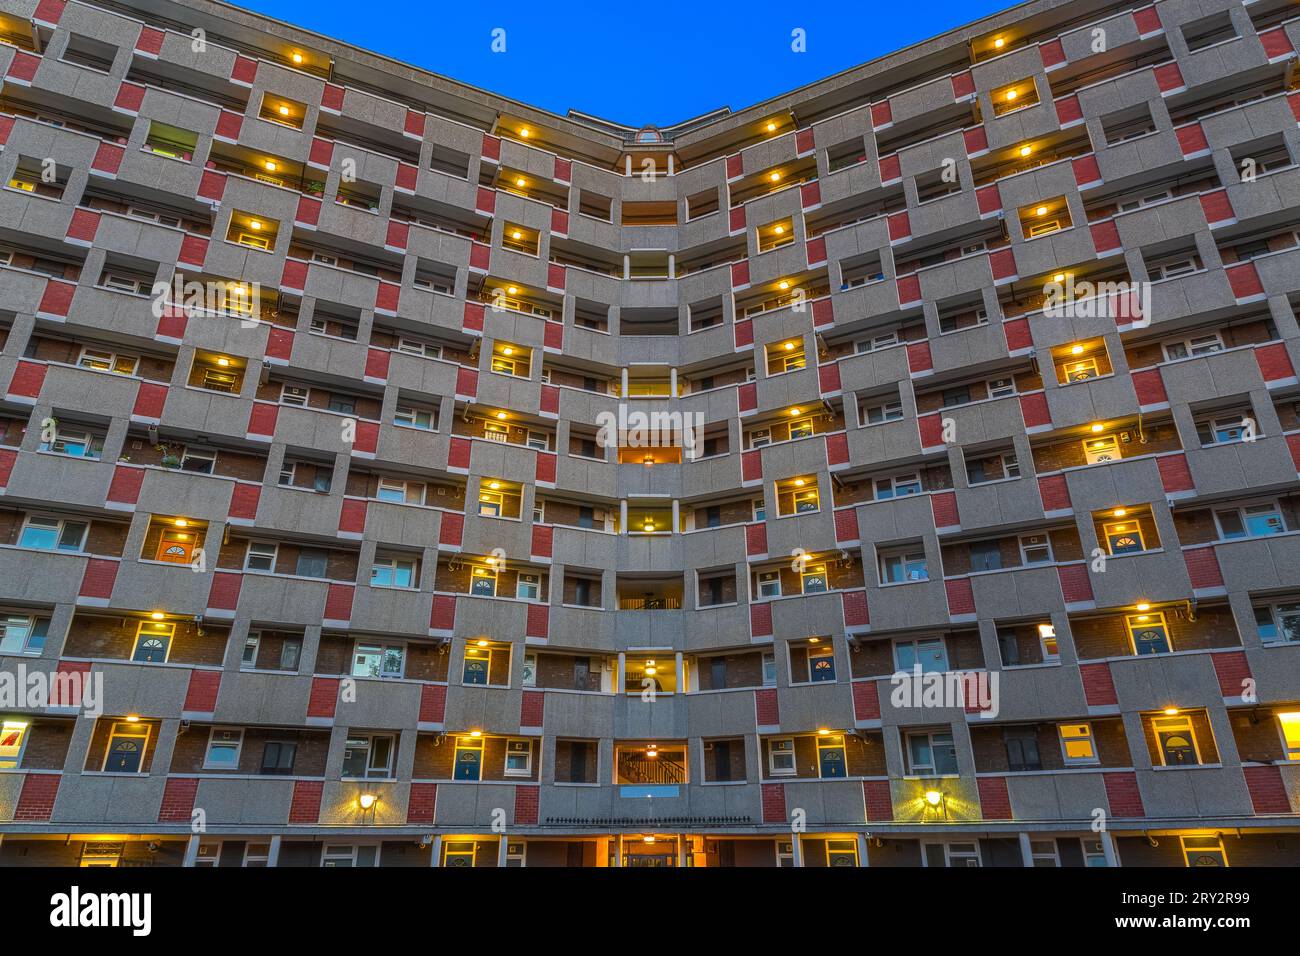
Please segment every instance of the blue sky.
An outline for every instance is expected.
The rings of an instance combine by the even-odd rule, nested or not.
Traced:
[[[631,125],[667,125],[722,106],[739,109],[1010,6],[1013,0],[938,0],[882,3],[808,2],[685,0],[689,20],[671,15],[676,3],[650,0],[526,4],[403,0],[311,0],[239,0],[241,6],[554,112],[575,109]],[[807,51],[791,52],[791,32],[798,27],[806,31]],[[491,52],[492,30],[505,29],[506,53]]]

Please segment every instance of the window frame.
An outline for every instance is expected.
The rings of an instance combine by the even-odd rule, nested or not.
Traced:
[[[1058,738],[1064,765],[1068,767],[1100,766],[1100,759],[1096,738],[1091,721],[1082,721],[1078,722],[1062,722],[1057,724]],[[1085,757],[1071,756],[1069,749],[1072,744],[1076,745],[1085,743],[1089,747],[1090,755]],[[1075,728],[1075,732],[1067,733],[1067,729]]]
[[[767,755],[768,777],[789,776],[797,776],[798,771],[795,740],[793,736],[768,738]],[[788,756],[789,760],[789,768],[777,766],[777,756],[782,758],[784,764],[784,758]],[[778,750],[777,744],[784,745]],[[788,750],[783,746],[788,744]]]
[[[246,550],[243,568],[245,572],[264,574],[274,574],[278,559],[279,542],[249,540]],[[269,557],[269,567],[265,568],[252,567],[255,549],[257,553],[256,558],[263,559]],[[270,549],[269,556],[265,549]]]
[[[238,770],[244,741],[244,728],[214,726],[209,729],[209,737],[205,750],[202,770]],[[233,762],[229,765],[213,764],[212,756],[214,745],[225,747],[231,746],[228,741],[217,741],[215,736],[219,733],[232,733],[237,735],[234,745]]]
[[[84,554],[91,524],[90,520],[80,521],[46,513],[29,513],[25,517],[17,538],[18,547],[53,553]],[[44,522],[47,526],[43,528],[37,527],[37,532],[54,530],[54,547],[46,548],[24,542],[24,538],[33,527],[33,521]],[[75,526],[79,524],[83,527],[75,548],[64,547],[62,543],[69,525]],[[54,524],[53,530],[48,527],[49,522]]]

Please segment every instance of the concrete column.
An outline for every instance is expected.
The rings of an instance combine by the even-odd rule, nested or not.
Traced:
[[[676,366],[670,369],[670,396],[674,398],[679,397],[678,392],[678,379]],[[672,266],[672,259],[670,256],[670,273]]]
[[[670,176],[675,175],[675,158],[673,153],[669,153],[667,157],[667,161],[668,175]]]
[[[600,837],[596,839],[597,854],[596,857],[596,867],[601,868],[608,868],[609,864],[609,853],[610,837]]]
[[[804,867],[804,862],[800,833],[792,833],[792,861],[794,867]]]
[[[1119,867],[1120,863],[1118,860],[1113,840],[1108,831],[1104,831],[1099,834],[1101,845],[1106,861],[1107,867]]]
[[[629,377],[628,368],[622,368],[620,371],[620,377],[622,397],[626,400],[628,391]],[[627,261],[627,257],[625,257],[625,262]]]
[[[267,867],[277,867],[282,841],[282,836],[276,835],[271,837],[269,844],[268,852]]]
[[[682,868],[686,867],[687,844],[687,835],[683,834],[678,834],[678,850],[677,867]]]
[[[441,867],[441,857],[442,835],[435,835],[431,845],[431,856],[430,867]]]
[[[858,866],[864,868],[870,866],[868,851],[869,845],[869,841],[866,834],[858,833],[856,836],[858,859]]]
[[[625,683],[626,657],[626,653],[619,651],[617,658],[617,668],[615,676],[615,682],[614,693],[621,693]]]
[[[497,866],[504,869],[507,865],[508,849],[508,842],[506,837],[503,833],[499,839],[498,848],[498,853]]]
[[[616,838],[614,865],[621,868],[623,865],[623,835],[619,834]]]
[[[193,833],[187,842],[182,864],[183,867],[192,868],[194,867],[198,855],[200,843],[200,836]]]
[[[1031,840],[1027,832],[1022,831],[1018,834],[1019,844],[1022,860],[1022,865],[1027,868],[1033,868],[1034,864],[1033,860]]]
[[[672,532],[677,533],[681,530],[680,515],[680,503],[676,498],[672,502]]]
[[[627,501],[624,499],[619,502],[619,528],[621,534],[627,534],[628,508]]]
[[[681,652],[677,652],[675,656],[676,684],[679,693],[684,693],[688,691],[686,684],[686,676],[684,660],[683,656]]]

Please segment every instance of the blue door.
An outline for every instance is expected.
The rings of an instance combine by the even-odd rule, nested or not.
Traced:
[[[455,756],[454,780],[478,781],[480,777],[480,770],[482,753],[481,749],[457,749]]]
[[[820,776],[824,778],[842,778],[846,776],[845,754],[842,737],[837,736],[826,744],[819,743],[819,754]]]

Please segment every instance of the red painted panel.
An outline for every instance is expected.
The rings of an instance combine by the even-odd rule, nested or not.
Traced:
[[[933,361],[930,343],[927,339],[907,344],[907,355],[910,373],[915,374],[933,369]]]
[[[796,154],[802,156],[812,151],[815,147],[814,136],[814,132],[812,128],[804,128],[796,131]]]
[[[535,480],[539,483],[555,484],[557,471],[557,456],[554,454],[538,452],[535,469]]]
[[[37,70],[42,62],[40,57],[22,50],[16,50],[6,74],[6,79],[21,83],[31,84]]]
[[[889,216],[887,220],[887,230],[890,241],[895,242],[908,238],[911,234],[910,219],[906,210]]]
[[[1199,198],[1207,223],[1211,225],[1232,221],[1236,217],[1226,190],[1221,189],[1208,193],[1202,194]]]
[[[804,184],[800,187],[801,208],[805,210],[811,209],[821,204],[820,183],[816,181]]]
[[[914,274],[903,276],[898,276],[896,285],[900,306],[906,305],[921,301],[919,276]]]
[[[209,246],[209,240],[199,235],[186,234],[183,239],[178,257],[178,262],[200,268],[204,265]]]
[[[743,413],[757,408],[756,387],[755,383],[746,383],[739,386],[737,390],[738,406],[739,411]]]
[[[1096,158],[1093,154],[1072,160],[1072,169],[1077,186],[1083,187],[1100,182],[1101,176]]]
[[[1050,70],[1055,66],[1066,63],[1066,57],[1061,40],[1058,38],[1039,45],[1040,55],[1044,69]]]
[[[469,439],[459,436],[450,438],[448,467],[463,470],[468,470],[470,466],[472,443]]]
[[[231,499],[228,509],[228,517],[250,520],[255,519],[257,510],[260,500],[261,485],[247,482],[237,482],[232,487]]]
[[[1162,26],[1158,11],[1154,5],[1133,11],[1133,17],[1134,23],[1140,36],[1145,36],[1160,31]]]
[[[1116,222],[1112,220],[1107,220],[1091,225],[1090,230],[1095,250],[1098,254],[1121,248],[1121,241],[1119,236]]]
[[[202,174],[197,192],[199,198],[212,202],[220,202],[224,194],[227,179],[226,175],[210,170],[205,170]]]
[[[1064,599],[1067,604],[1086,603],[1095,599],[1093,594],[1086,564],[1057,566],[1058,577]]]
[[[1264,291],[1254,263],[1248,262],[1229,267],[1226,271],[1230,286],[1235,297],[1239,300],[1262,296]]]
[[[214,130],[214,134],[217,138],[234,142],[238,141],[242,129],[243,115],[232,111],[223,109],[219,115]]]
[[[53,26],[58,24],[66,7],[66,0],[39,0],[34,14],[33,19],[40,23]]]
[[[1244,766],[1242,770],[1255,814],[1289,814],[1293,812],[1279,766],[1271,765],[1267,766]]]
[[[207,608],[231,611],[235,610],[242,585],[242,574],[231,572],[215,572],[207,603]]]
[[[969,70],[951,76],[951,83],[955,100],[960,100],[972,95],[975,90],[973,76]]]
[[[476,198],[476,210],[488,215],[493,215],[495,212],[496,192],[492,189],[485,187],[479,187]]]
[[[456,396],[477,397],[478,370],[469,368],[461,367],[457,369]]]
[[[826,261],[827,255],[824,237],[817,237],[806,242],[806,259],[807,263],[810,267]]]
[[[994,184],[989,186],[981,188],[976,191],[977,206],[982,216],[996,213],[1002,209],[1003,204],[998,185]]]
[[[1055,101],[1056,114],[1059,126],[1064,127],[1083,121],[1082,108],[1076,95],[1069,95]]]
[[[119,503],[135,504],[138,500],[145,473],[143,470],[118,464],[115,469],[106,500]]]
[[[1259,35],[1266,55],[1270,61],[1283,58],[1289,56],[1294,50],[1292,43],[1287,35],[1285,27],[1280,26]]]
[[[547,280],[547,285],[549,289],[563,291],[566,286],[566,267],[560,264],[548,263]]]
[[[278,418],[278,406],[274,404],[256,402],[251,409],[247,433],[266,436],[273,436]]]
[[[499,162],[500,154],[501,140],[497,137],[485,133],[483,138],[481,154],[483,158],[495,162]]]
[[[70,306],[77,287],[72,283],[49,279],[42,293],[42,297],[37,308],[37,315],[49,317],[65,317],[69,314]]]
[[[334,84],[326,83],[323,90],[320,104],[322,109],[336,113],[342,112],[345,92],[344,87]]]
[[[879,161],[880,176],[882,183],[887,184],[897,180],[901,179],[901,169],[899,157],[896,153],[885,157],[881,157]]]
[[[1103,780],[1112,817],[1127,818],[1144,817],[1145,813],[1136,773],[1131,771],[1103,773]]]
[[[553,536],[554,528],[548,525],[534,525],[531,532],[531,555],[535,557],[546,558],[552,557],[553,551]]]
[[[299,260],[287,259],[282,272],[281,287],[293,290],[300,291],[304,289],[308,275],[308,263]]]
[[[332,158],[334,147],[334,142],[317,137],[312,140],[308,159],[310,164],[328,169],[332,164]]]
[[[381,312],[394,315],[398,312],[401,287],[397,284],[381,281],[378,286],[376,294],[375,310]]]
[[[294,218],[296,223],[315,227],[318,223],[322,205],[321,201],[313,197],[304,195],[299,198]]]
[[[331,583],[328,587],[324,608],[323,616],[324,620],[346,622],[350,621],[352,610],[355,588],[351,584]]]
[[[572,161],[557,156],[554,163],[553,178],[557,181],[563,183],[569,183],[571,180],[571,175]]]
[[[123,81],[120,86],[114,101],[114,109],[133,114],[138,113],[144,97],[145,87],[134,83]]]
[[[265,355],[268,358],[288,361],[292,351],[294,340],[294,333],[292,329],[280,326],[273,326],[269,331]]]
[[[1185,157],[1204,152],[1208,150],[1208,141],[1203,128],[1198,122],[1177,128],[1175,132],[1181,151]]]
[[[750,283],[750,272],[748,259],[733,263],[731,267],[731,277],[732,287],[735,288],[746,286]]]
[[[552,415],[558,415],[559,395],[559,387],[548,385],[543,385],[541,389],[539,408],[540,413]]]
[[[232,70],[230,79],[235,82],[250,86],[254,84],[259,62],[238,54]]]
[[[847,463],[849,459],[847,436],[843,431],[827,436],[826,441],[826,449],[828,465],[833,466]]]
[[[92,244],[95,238],[101,218],[99,213],[88,209],[76,208],[73,212],[66,234],[66,239],[88,245]]]
[[[988,151],[987,131],[983,125],[965,130],[963,134],[965,147],[968,157]]]
[[[841,389],[841,379],[839,366],[837,362],[833,362],[818,367],[819,387],[822,395],[838,393]]]
[[[404,123],[404,134],[417,139],[422,139],[424,136],[426,121],[426,114],[408,108]]]
[[[1183,88],[1185,84],[1178,65],[1175,61],[1155,67],[1154,74],[1159,90],[1164,93]]]
[[[391,352],[382,349],[368,348],[364,374],[365,378],[387,381],[391,359]]]
[[[1168,402],[1167,394],[1163,382],[1160,369],[1154,368],[1136,371],[1132,373],[1132,379],[1139,403],[1142,407],[1156,405]]]
[[[1018,274],[1013,250],[1009,248],[1003,248],[989,254],[989,264],[994,281],[1015,278]]]
[[[926,448],[938,447],[944,444],[942,417],[940,413],[932,413],[918,418],[918,427],[922,446]]]
[[[813,323],[816,328],[835,324],[833,299],[827,297],[815,300],[812,304],[812,311]]]
[[[11,448],[0,448],[0,489],[6,487],[12,473],[12,470],[16,461],[17,451]],[[110,501],[112,491],[110,487]]]
[[[1244,650],[1213,654],[1212,659],[1222,696],[1226,698],[1242,697],[1253,675]]]
[[[1293,378],[1296,374],[1285,345],[1281,342],[1259,346],[1253,351],[1265,382],[1271,382]]]
[[[567,235],[569,220],[568,212],[557,209],[551,209],[551,230],[553,234],[563,236]]]
[[[471,244],[469,263],[471,269],[487,272],[490,267],[491,247],[483,243],[475,242]]]
[[[1032,336],[1028,320],[1021,318],[1017,318],[1003,322],[1003,331],[1006,339],[1009,353],[1033,347]]]
[[[742,155],[738,153],[726,157],[726,179],[731,180],[743,175],[743,159]]]
[[[350,498],[345,498],[342,503],[338,531],[354,535],[360,535],[364,533],[368,511],[368,502],[362,499]]]
[[[17,364],[12,378],[7,390],[7,395],[36,399],[39,395],[49,367],[43,363],[21,360]]]
[[[168,386],[163,384],[151,382],[141,382],[138,388],[136,399],[132,413],[133,417],[156,420],[160,419],[168,392]]]
[[[1020,402],[1023,420],[1027,428],[1051,425],[1051,418],[1046,396],[1044,391],[1020,396]]]
[[[733,329],[734,346],[738,349],[751,346],[753,342],[753,333],[752,320],[748,319],[736,319]]]
[[[891,105],[887,99],[883,102],[872,104],[871,109],[871,115],[873,126],[876,129],[892,124],[892,110]]]

